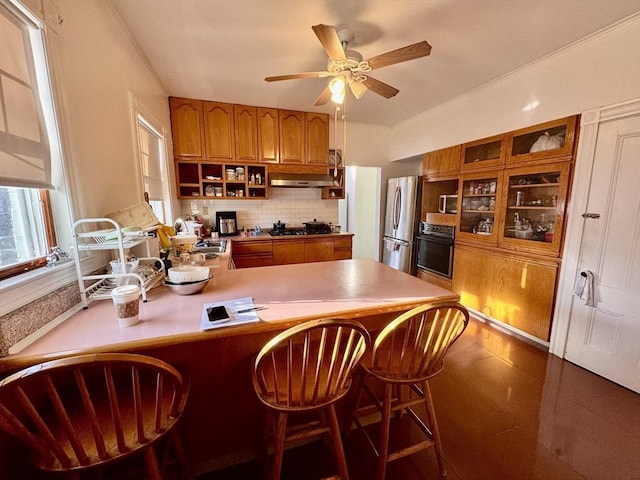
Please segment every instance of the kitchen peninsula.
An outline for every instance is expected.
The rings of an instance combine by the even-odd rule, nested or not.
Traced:
[[[250,458],[260,435],[262,412],[250,384],[251,361],[260,348],[279,331],[304,321],[322,318],[356,318],[372,331],[378,330],[391,319],[414,306],[433,301],[457,301],[459,297],[453,293],[369,259],[346,260],[230,270],[215,274],[202,293],[189,296],[177,296],[164,287],[150,290],[149,301],[140,305],[140,323],[132,327],[119,329],[112,302],[106,301],[95,302],[19,353],[0,359],[0,371],[5,375],[24,367],[50,359],[91,352],[137,352],[166,360],[189,376],[191,383],[190,396],[182,422],[182,436],[196,471],[202,472]],[[203,332],[199,331],[203,303],[224,301],[251,296],[255,305],[267,308],[259,312],[260,322]],[[17,451],[16,443],[3,434],[0,438],[0,449],[10,448]],[[24,467],[13,461],[12,466],[2,465],[0,471]]]

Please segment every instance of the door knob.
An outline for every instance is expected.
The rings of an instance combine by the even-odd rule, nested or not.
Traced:
[[[600,214],[596,213],[583,213],[582,216],[583,218],[587,218],[596,219],[600,218]]]

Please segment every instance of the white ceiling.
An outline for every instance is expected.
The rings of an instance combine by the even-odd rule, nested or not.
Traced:
[[[399,89],[399,95],[387,100],[369,91],[359,101],[348,95],[345,108],[350,121],[392,125],[493,80],[577,41],[640,10],[640,0],[221,0],[110,0],[170,95],[252,105],[331,113],[333,106],[314,107],[313,103],[328,82],[327,78],[301,79],[267,83],[263,77],[326,69],[327,56],[310,26],[321,23],[351,29],[356,37],[351,47],[367,58],[426,39],[433,47],[430,56],[375,70],[372,76]]]

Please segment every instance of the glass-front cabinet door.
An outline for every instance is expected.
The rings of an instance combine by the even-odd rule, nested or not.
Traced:
[[[500,204],[502,172],[493,171],[480,173],[463,175],[460,180],[458,201],[459,205],[460,218],[458,230],[456,236],[460,239],[474,240],[495,243],[497,236],[497,209]]]
[[[547,253],[559,254],[563,225],[570,163],[565,162],[541,166],[509,169],[505,171],[503,193],[505,204],[501,222],[499,243],[505,246]]]
[[[461,150],[461,171],[463,172],[491,168],[495,168],[504,165],[505,161],[506,146],[506,138],[503,134],[498,136],[492,137],[472,142],[462,145]]]

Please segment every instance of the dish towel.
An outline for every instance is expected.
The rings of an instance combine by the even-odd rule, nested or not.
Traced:
[[[573,293],[577,296],[585,301],[585,305],[591,306],[595,306],[594,297],[594,275],[591,271],[587,270],[581,270],[576,280]]]
[[[388,251],[391,252],[399,250],[400,245],[396,242],[392,240],[389,240],[385,238],[384,241],[385,246]]]

